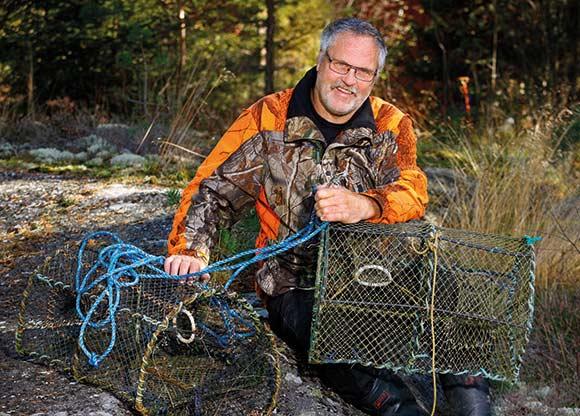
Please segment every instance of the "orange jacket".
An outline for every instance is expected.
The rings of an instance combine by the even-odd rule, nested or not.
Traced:
[[[282,240],[305,225],[309,220],[313,205],[312,185],[333,182],[374,198],[382,209],[381,215],[368,221],[376,223],[395,223],[423,217],[428,200],[426,175],[416,166],[416,140],[410,118],[392,105],[376,97],[370,97],[370,108],[377,130],[362,127],[347,130],[338,135],[334,143],[326,147],[324,139],[312,121],[306,117],[286,117],[293,89],[288,89],[265,97],[244,111],[225,133],[198,170],[195,177],[184,190],[168,241],[169,254],[208,254],[219,228],[229,226],[245,208],[255,205],[260,224],[260,230],[256,243],[258,247]],[[275,296],[295,287],[311,286],[313,281],[312,271],[316,258],[316,248],[307,244],[265,262],[257,275],[257,283],[266,294]]]

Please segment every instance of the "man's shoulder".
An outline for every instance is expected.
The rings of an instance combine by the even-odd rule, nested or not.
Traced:
[[[405,115],[405,113],[392,104],[376,96],[371,96],[370,101],[373,114],[378,130],[382,132],[388,130],[398,133],[398,128],[401,121]]]
[[[278,130],[280,131],[284,129],[288,107],[293,92],[293,88],[287,89],[270,94],[263,97],[250,106],[247,111],[251,112],[259,130]]]

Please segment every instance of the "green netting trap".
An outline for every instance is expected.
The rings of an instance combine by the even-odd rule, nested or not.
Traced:
[[[84,331],[83,345],[90,351],[101,352],[108,350],[113,334],[110,322],[101,326],[82,328],[82,322],[77,313],[77,305],[86,315],[104,288],[99,284],[77,297],[75,280],[78,246],[62,248],[30,278],[21,302],[16,340],[17,350],[25,356],[71,373],[76,380],[106,389],[126,401],[142,414],[222,415],[247,414],[252,416],[271,414],[275,406],[280,382],[280,372],[273,337],[247,302],[237,295],[211,288],[204,289],[172,280],[154,279],[141,279],[137,285],[122,288],[115,319],[114,348],[96,367],[91,365],[80,345],[79,334]],[[94,264],[102,248],[96,243],[87,245],[80,268],[83,276]],[[109,301],[99,303],[92,316],[92,322],[107,322]],[[148,270],[136,268],[137,273],[146,274]]]
[[[390,225],[332,225],[322,234],[317,275],[316,294],[309,360],[313,363],[355,363],[410,372],[431,373],[433,368],[438,373],[482,375],[495,380],[517,381],[522,358],[531,327],[533,307],[535,257],[531,243],[524,238],[520,239],[441,228],[419,222]]]

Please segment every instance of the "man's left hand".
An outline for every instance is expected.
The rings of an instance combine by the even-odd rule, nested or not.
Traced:
[[[321,220],[332,222],[339,222],[347,224],[352,223],[356,223],[380,215],[380,209],[375,200],[369,197],[349,190],[343,187],[336,187],[325,185],[319,186],[315,195],[315,205],[316,213]]]

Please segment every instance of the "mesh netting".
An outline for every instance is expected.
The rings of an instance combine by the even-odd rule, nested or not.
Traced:
[[[440,228],[424,223],[409,223],[392,225],[333,225],[322,235],[317,278],[317,290],[309,360],[315,363],[356,363],[412,372],[430,373],[433,367],[439,373],[483,375],[496,380],[517,381],[522,356],[528,338],[533,311],[534,255],[532,246],[523,239],[519,239]]]
[[[82,323],[77,314],[75,280],[78,247],[70,246],[56,253],[30,278],[21,303],[16,340],[17,351],[36,360],[71,372],[77,380],[107,389],[131,404],[142,413],[198,415],[245,414],[255,415],[270,414],[274,407],[280,381],[279,368],[271,334],[243,298],[209,288],[201,291],[198,287],[164,279],[141,279],[138,285],[123,288],[115,319],[116,332],[109,325],[81,328]],[[114,347],[96,368],[90,365],[80,346],[79,337],[80,333],[87,350],[101,353],[106,350],[114,335]],[[79,308],[85,315],[104,288],[99,285],[79,297]],[[102,247],[89,245],[84,253],[81,276],[90,269]],[[107,302],[101,302],[92,316],[92,322],[106,322],[109,311]],[[144,274],[148,271],[136,269],[137,273]]]

